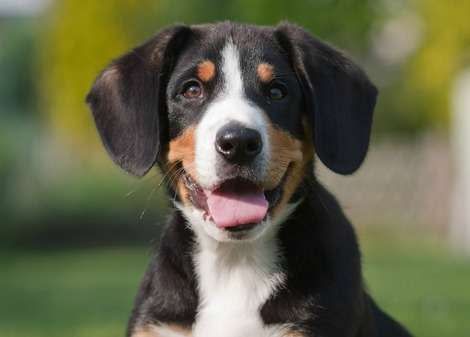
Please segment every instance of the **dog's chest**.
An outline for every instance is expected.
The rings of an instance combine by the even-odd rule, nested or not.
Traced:
[[[261,242],[244,244],[219,244],[213,245],[207,242],[200,244],[195,256],[195,263],[198,280],[198,287],[200,298],[197,318],[193,331],[193,337],[238,337],[253,336],[268,337],[281,335],[282,326],[265,326],[260,315],[260,308],[282,283],[284,279],[284,275],[278,265],[278,251],[274,241]]]

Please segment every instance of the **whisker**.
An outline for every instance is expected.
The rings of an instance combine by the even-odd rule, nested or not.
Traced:
[[[172,174],[173,170],[178,164],[178,162],[176,162],[171,164],[167,173],[163,175],[159,183],[155,185],[154,186],[146,199],[144,208],[140,214],[139,217],[139,221],[142,221],[149,207],[150,203],[152,199],[155,194],[163,184],[168,177]],[[159,176],[158,175],[157,173],[154,177],[155,177]]]
[[[168,175],[168,183],[171,184],[174,182],[174,178],[176,177],[184,171],[184,168],[182,166],[177,169],[172,171],[171,174]]]
[[[174,171],[173,170],[180,162],[177,161],[177,162],[172,163],[168,170],[163,176],[161,180],[158,185],[159,188],[164,183],[167,178],[172,175]]]
[[[162,177],[159,183],[154,186],[148,196],[146,200],[144,209],[142,211],[139,216],[139,221],[142,221],[149,207],[151,201],[156,192],[159,190],[164,183],[168,183],[169,185],[173,184],[184,174],[185,170],[184,166],[178,167],[177,166],[182,163],[178,161],[171,164],[166,173]],[[172,197],[173,202],[176,201],[177,193],[176,188]],[[191,169],[196,165],[193,163],[186,165],[187,169]],[[157,176],[159,175],[154,175]]]
[[[124,195],[124,198],[127,198],[131,196],[144,187],[147,184],[143,184],[151,180],[152,180],[159,177],[160,175],[157,171],[155,174],[151,175],[139,180],[132,185],[136,186],[134,187],[128,192]]]
[[[154,186],[151,191],[146,200],[144,208],[139,217],[139,221],[142,221],[147,210],[148,210],[150,202],[153,197],[153,196],[158,188],[158,186]]]

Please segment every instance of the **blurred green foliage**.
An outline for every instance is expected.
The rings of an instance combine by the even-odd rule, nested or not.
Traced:
[[[114,58],[147,39],[165,25],[181,22],[191,24],[212,21],[231,20],[261,24],[275,24],[286,19],[303,25],[319,36],[337,44],[359,58],[368,53],[369,35],[380,11],[377,4],[364,0],[333,1],[323,0],[297,2],[232,0],[228,1],[205,0],[188,2],[138,0],[96,1],[62,0],[53,2],[40,17],[0,19],[0,189],[0,210],[4,223],[0,228],[0,246],[32,246],[69,245],[73,243],[91,244],[144,241],[155,237],[159,229],[156,225],[165,213],[167,198],[162,196],[162,189],[156,187],[160,180],[158,174],[138,184],[113,166],[101,145],[90,114],[84,102],[86,94],[97,74]],[[128,198],[124,197],[136,184],[139,190]],[[141,220],[139,214],[145,210],[147,214]]]
[[[0,119],[9,118],[15,115],[29,114],[36,110],[37,94],[36,80],[34,76],[35,72],[35,59],[36,43],[34,29],[36,22],[24,19],[16,20],[10,19],[0,23],[0,44],[1,48],[0,53],[0,68],[1,72],[0,81]]]
[[[415,50],[403,61],[394,66],[381,66],[382,70],[379,75],[388,79],[381,88],[379,104],[376,121],[376,128],[380,132],[389,134],[396,133],[409,136],[432,130],[447,133],[451,115],[451,99],[454,82],[460,71],[470,66],[470,21],[467,14],[470,10],[470,1],[411,0],[407,1],[388,1],[394,9],[389,12],[391,17],[410,15],[416,18],[417,27],[409,27],[418,30],[419,39]],[[401,36],[406,40],[408,36]],[[392,44],[390,51],[394,48]]]
[[[107,2],[83,2],[76,0],[65,0],[56,2],[44,19],[39,40],[40,90],[44,110],[53,129],[60,137],[88,154],[100,148],[90,115],[84,104],[84,98],[93,80],[109,61],[146,39],[163,26],[176,23],[201,23],[228,19],[236,21],[272,25],[286,19],[298,23],[320,37],[333,43],[353,56],[359,63],[368,68],[373,79],[387,78],[385,71],[394,74],[384,83],[380,83],[380,98],[376,116],[376,132],[381,133],[397,132],[403,134],[412,134],[432,128],[445,131],[449,120],[449,90],[458,71],[468,63],[468,51],[470,28],[465,13],[469,10],[467,1],[457,6],[453,2],[413,0],[396,2],[392,6],[390,1],[349,0],[345,1],[324,0],[289,2],[278,0],[229,0],[225,1],[207,0],[193,2],[119,0],[111,4]],[[373,57],[371,39],[389,19],[397,15],[396,7],[400,9],[398,14],[415,13],[422,24],[422,39],[411,57],[391,69],[382,68]],[[386,9],[394,6],[395,12]]]
[[[404,83],[408,102],[414,101],[420,113],[424,114],[430,126],[444,130],[448,125],[450,117],[449,113],[451,104],[450,99],[452,87],[459,72],[470,65],[470,20],[468,14],[470,10],[470,1],[463,1],[413,0],[414,11],[420,14],[423,26],[423,40],[417,52],[412,56],[408,65],[408,79]]]
[[[13,184],[5,184],[5,193],[4,202],[0,206],[2,217],[2,226],[0,226],[0,249],[32,247],[45,249],[54,248],[68,248],[76,246],[88,246],[149,243],[158,238],[167,210],[168,201],[159,187],[159,175],[155,172],[151,172],[148,177],[141,181],[137,181],[112,167],[109,172],[95,171],[78,172],[73,169],[64,177],[50,177],[34,174],[23,174],[18,177],[11,174]]]
[[[155,1],[147,0],[143,1],[121,0],[112,3],[97,1],[64,0],[57,1],[49,14],[40,42],[41,70],[42,85],[41,90],[49,120],[57,132],[64,138],[88,152],[91,146],[96,147],[96,133],[89,114],[84,104],[84,98],[94,78],[110,60],[146,39],[154,32],[163,26],[177,22],[194,23],[229,19],[260,24],[275,24],[284,19],[288,19],[303,25],[320,36],[338,43],[344,47],[359,54],[365,52],[368,39],[368,33],[373,22],[375,9],[371,2],[365,0],[288,2],[281,0],[262,0],[258,1],[236,0],[226,1],[204,0],[195,2]]]
[[[59,242],[94,236],[97,242],[108,242],[104,236],[109,229],[118,236],[143,239],[154,229],[152,221],[160,217],[166,205],[160,189],[153,192],[160,179],[158,175],[142,183],[147,186],[126,200],[123,196],[132,189],[132,180],[112,165],[99,141],[91,116],[84,102],[85,96],[95,77],[111,60],[148,38],[165,25],[182,22],[189,24],[225,20],[271,25],[287,20],[300,24],[318,36],[345,50],[365,68],[380,89],[379,104],[376,110],[374,134],[396,134],[414,135],[430,129],[445,130],[449,119],[449,94],[455,74],[469,63],[468,53],[470,26],[465,14],[470,11],[469,2],[422,0],[308,0],[291,2],[283,0],[202,0],[198,1],[148,0],[85,1],[73,0],[58,0],[51,3],[44,14],[36,18],[0,18],[0,145],[0,211],[5,224],[0,229],[0,244],[39,242],[46,238]],[[410,13],[418,17],[421,24],[421,39],[407,58],[395,64],[386,64],[375,55],[373,40],[390,20]],[[139,221],[139,213],[147,207],[155,214]],[[136,223],[142,233],[137,235],[135,231]]]
[[[138,1],[122,0],[116,2],[94,1],[67,0],[55,2],[51,11],[47,15],[46,22],[40,41],[40,57],[41,93],[44,100],[45,110],[49,116],[49,121],[60,137],[89,152],[89,145],[96,145],[96,134],[93,123],[84,103],[85,96],[98,72],[113,58],[127,50],[137,39],[142,38],[142,30],[150,25],[148,12],[155,12],[157,2],[149,0]]]

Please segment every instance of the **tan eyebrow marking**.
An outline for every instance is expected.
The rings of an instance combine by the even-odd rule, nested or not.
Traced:
[[[263,83],[267,83],[273,80],[274,76],[274,68],[271,64],[265,63],[260,63],[257,68],[257,72],[258,76]]]
[[[215,77],[215,65],[212,61],[208,60],[206,60],[202,62],[197,66],[197,75],[200,80],[204,82],[207,82],[211,80]]]

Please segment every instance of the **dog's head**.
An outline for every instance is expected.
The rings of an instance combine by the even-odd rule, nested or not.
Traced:
[[[195,229],[219,241],[250,239],[257,237],[274,222],[279,222],[286,212],[289,201],[303,179],[315,151],[324,164],[336,173],[349,174],[358,168],[366,155],[377,92],[362,70],[339,52],[297,26],[286,23],[273,28],[226,23],[191,26],[174,26],[163,30],[147,42],[116,60],[99,75],[87,98],[104,145],[115,162],[128,172],[142,177],[156,162],[167,176],[170,186],[178,195],[179,204]]]

